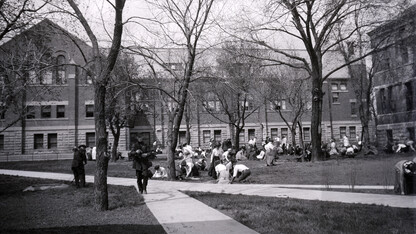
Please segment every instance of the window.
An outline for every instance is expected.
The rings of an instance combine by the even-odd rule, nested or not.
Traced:
[[[390,69],[390,58],[387,56],[389,56],[387,52],[382,55],[385,57],[381,58],[380,65],[380,70],[386,70]]]
[[[344,135],[347,136],[346,129],[346,127],[340,127],[340,138],[341,140]]]
[[[43,134],[34,134],[34,149],[42,149],[43,147]]]
[[[351,108],[351,114],[352,116],[356,116],[357,114],[357,109],[356,102],[350,102]]]
[[[273,140],[278,137],[278,128],[271,128],[271,139],[273,139]]]
[[[51,106],[49,105],[45,105],[47,106],[41,106],[41,118],[51,118]]]
[[[349,135],[350,133],[349,138],[352,139],[356,139],[356,127],[354,126],[350,126],[349,129]]]
[[[409,62],[409,58],[408,49],[406,45],[400,45],[400,53],[401,59],[403,64],[405,64]]]
[[[333,94],[332,92],[332,103],[336,103],[339,104],[339,93],[338,92],[334,92]]]
[[[221,105],[219,101],[204,101],[203,103],[203,107],[204,106],[206,110],[211,112],[213,111],[217,111],[217,112],[221,110]]]
[[[86,146],[89,147],[94,147],[96,146],[95,139],[95,133],[93,132],[89,132],[87,133],[86,134]]]
[[[65,105],[58,105],[56,108],[56,118],[65,118]]]
[[[221,141],[222,139],[221,134],[221,130],[214,130],[214,140],[217,141]]]
[[[209,130],[203,130],[203,143],[209,143],[211,138],[211,131]]]
[[[405,84],[406,92],[405,90],[406,104],[406,110],[409,111],[413,110],[414,106],[413,105],[413,101],[414,97],[412,83],[410,82],[406,82]]]
[[[286,110],[286,102],[283,98],[282,100],[277,100],[270,103],[270,109],[273,110]]]
[[[86,105],[86,117],[94,117],[94,105]]]
[[[395,103],[393,95],[393,88],[394,87],[390,86],[387,91],[388,91],[388,97],[387,95],[388,101],[388,113],[392,111],[395,111],[396,109]]]
[[[29,119],[35,119],[35,107],[33,106],[27,106],[26,109],[27,114],[26,112],[26,118]]]
[[[241,131],[239,135],[239,142],[242,143],[240,142],[245,142],[245,133],[244,129],[242,130]]]
[[[386,113],[387,100],[386,93],[384,88],[383,88],[381,89],[380,90],[380,95],[379,93],[380,97],[381,105],[380,104],[381,109],[380,113]]]
[[[331,84],[331,88],[333,91],[337,91],[338,89],[338,84],[337,83],[333,83]]]
[[[387,129],[389,130],[386,130],[387,141],[391,143],[393,143],[394,142],[393,137],[393,133],[391,129]]]
[[[347,89],[347,84],[345,83],[341,83],[340,86],[340,90],[342,91],[346,91]]]
[[[288,135],[288,128],[282,128],[281,131],[281,138],[289,136]]]
[[[29,71],[28,73],[29,83],[32,84],[36,84],[37,82],[37,76],[36,71]]]
[[[182,63],[167,63],[166,65],[170,70],[177,71],[183,69]]]
[[[57,134],[55,133],[53,134],[48,134],[48,149],[57,149],[58,142],[57,141]]]
[[[4,135],[0,135],[0,150],[4,150]]]
[[[2,106],[0,106],[0,119],[5,119],[5,114],[7,110],[6,107]]]
[[[303,133],[304,141],[310,141],[311,139],[311,134],[310,129],[308,126],[307,128],[303,128]]]
[[[408,136],[410,140],[415,141],[415,128],[413,127],[409,127],[407,128],[408,134]]]
[[[179,131],[179,136],[178,143],[181,145],[187,142],[186,139],[186,131]]]
[[[42,75],[41,84],[52,84],[52,71],[48,70],[44,71],[43,70]]]
[[[66,84],[67,82],[66,78],[65,65],[64,65],[66,62],[65,56],[61,55],[59,55],[56,59],[56,84]]]

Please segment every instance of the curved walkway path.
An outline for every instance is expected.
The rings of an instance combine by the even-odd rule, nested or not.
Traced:
[[[315,189],[327,188],[322,185],[296,185],[256,184],[222,184],[173,182],[169,181],[155,180],[150,180],[148,187],[148,194],[144,194],[144,198],[147,205],[167,233],[217,233],[226,231],[228,233],[257,233],[218,211],[186,195],[179,191],[195,191],[219,193],[251,195],[270,197],[293,198],[300,199],[350,203],[371,204],[382,205],[401,208],[416,208],[416,196],[408,196],[373,194],[329,191],[319,190],[310,190]],[[0,170],[0,174],[72,181],[74,175],[68,174],[26,171],[4,170]],[[108,177],[108,183],[116,185],[133,186],[137,187],[136,180],[131,178],[126,178]],[[356,186],[356,188],[369,189],[387,189],[382,186]],[[92,183],[94,179],[93,176],[86,176],[86,181]],[[348,188],[348,186],[330,186],[333,188]],[[386,188],[391,189],[391,186]]]

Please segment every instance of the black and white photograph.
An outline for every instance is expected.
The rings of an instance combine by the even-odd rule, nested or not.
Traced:
[[[411,234],[416,232],[416,0],[0,0],[0,233],[124,233],[165,234],[240,233],[300,233],[323,234],[366,233]]]

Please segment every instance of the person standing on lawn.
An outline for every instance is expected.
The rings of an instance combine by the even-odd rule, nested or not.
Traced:
[[[208,171],[209,176],[211,176],[215,179],[217,179],[217,176],[215,171],[216,161],[221,161],[221,159],[223,152],[221,148],[221,143],[217,142],[215,146],[213,147],[215,147],[212,151],[211,155],[210,166],[209,173]]]
[[[146,146],[139,137],[137,144],[136,142],[132,152],[133,156],[133,167],[136,171],[137,183],[139,190],[139,191],[142,195],[143,193],[147,194],[147,189],[148,181],[150,174],[149,168],[151,167],[151,163],[148,158],[148,154]]]
[[[250,169],[246,166],[242,164],[236,164],[237,161],[235,160],[232,161],[233,169],[233,176],[230,182],[231,185],[234,181],[240,182],[244,180],[249,176],[251,175],[251,173]]]
[[[273,166],[275,165],[274,162],[277,157],[277,149],[273,143],[273,141],[269,140],[271,141],[267,142],[266,141],[265,150],[266,166]]]
[[[81,186],[84,187],[86,186],[85,179],[85,171],[84,164],[87,164],[86,152],[84,146],[79,146],[81,147],[74,147],[73,149],[74,155],[73,153],[73,158],[71,168],[73,172],[76,187],[78,188],[80,187],[80,183],[81,181]]]

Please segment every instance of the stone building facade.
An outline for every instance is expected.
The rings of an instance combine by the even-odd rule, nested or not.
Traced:
[[[399,15],[392,21],[377,28],[369,33],[373,47],[381,45],[381,49],[377,54],[373,56],[373,65],[376,70],[374,77],[374,87],[373,92],[375,97],[377,117],[377,139],[380,145],[385,145],[389,142],[403,142],[408,138],[415,140],[416,114],[416,14],[416,4]]]

